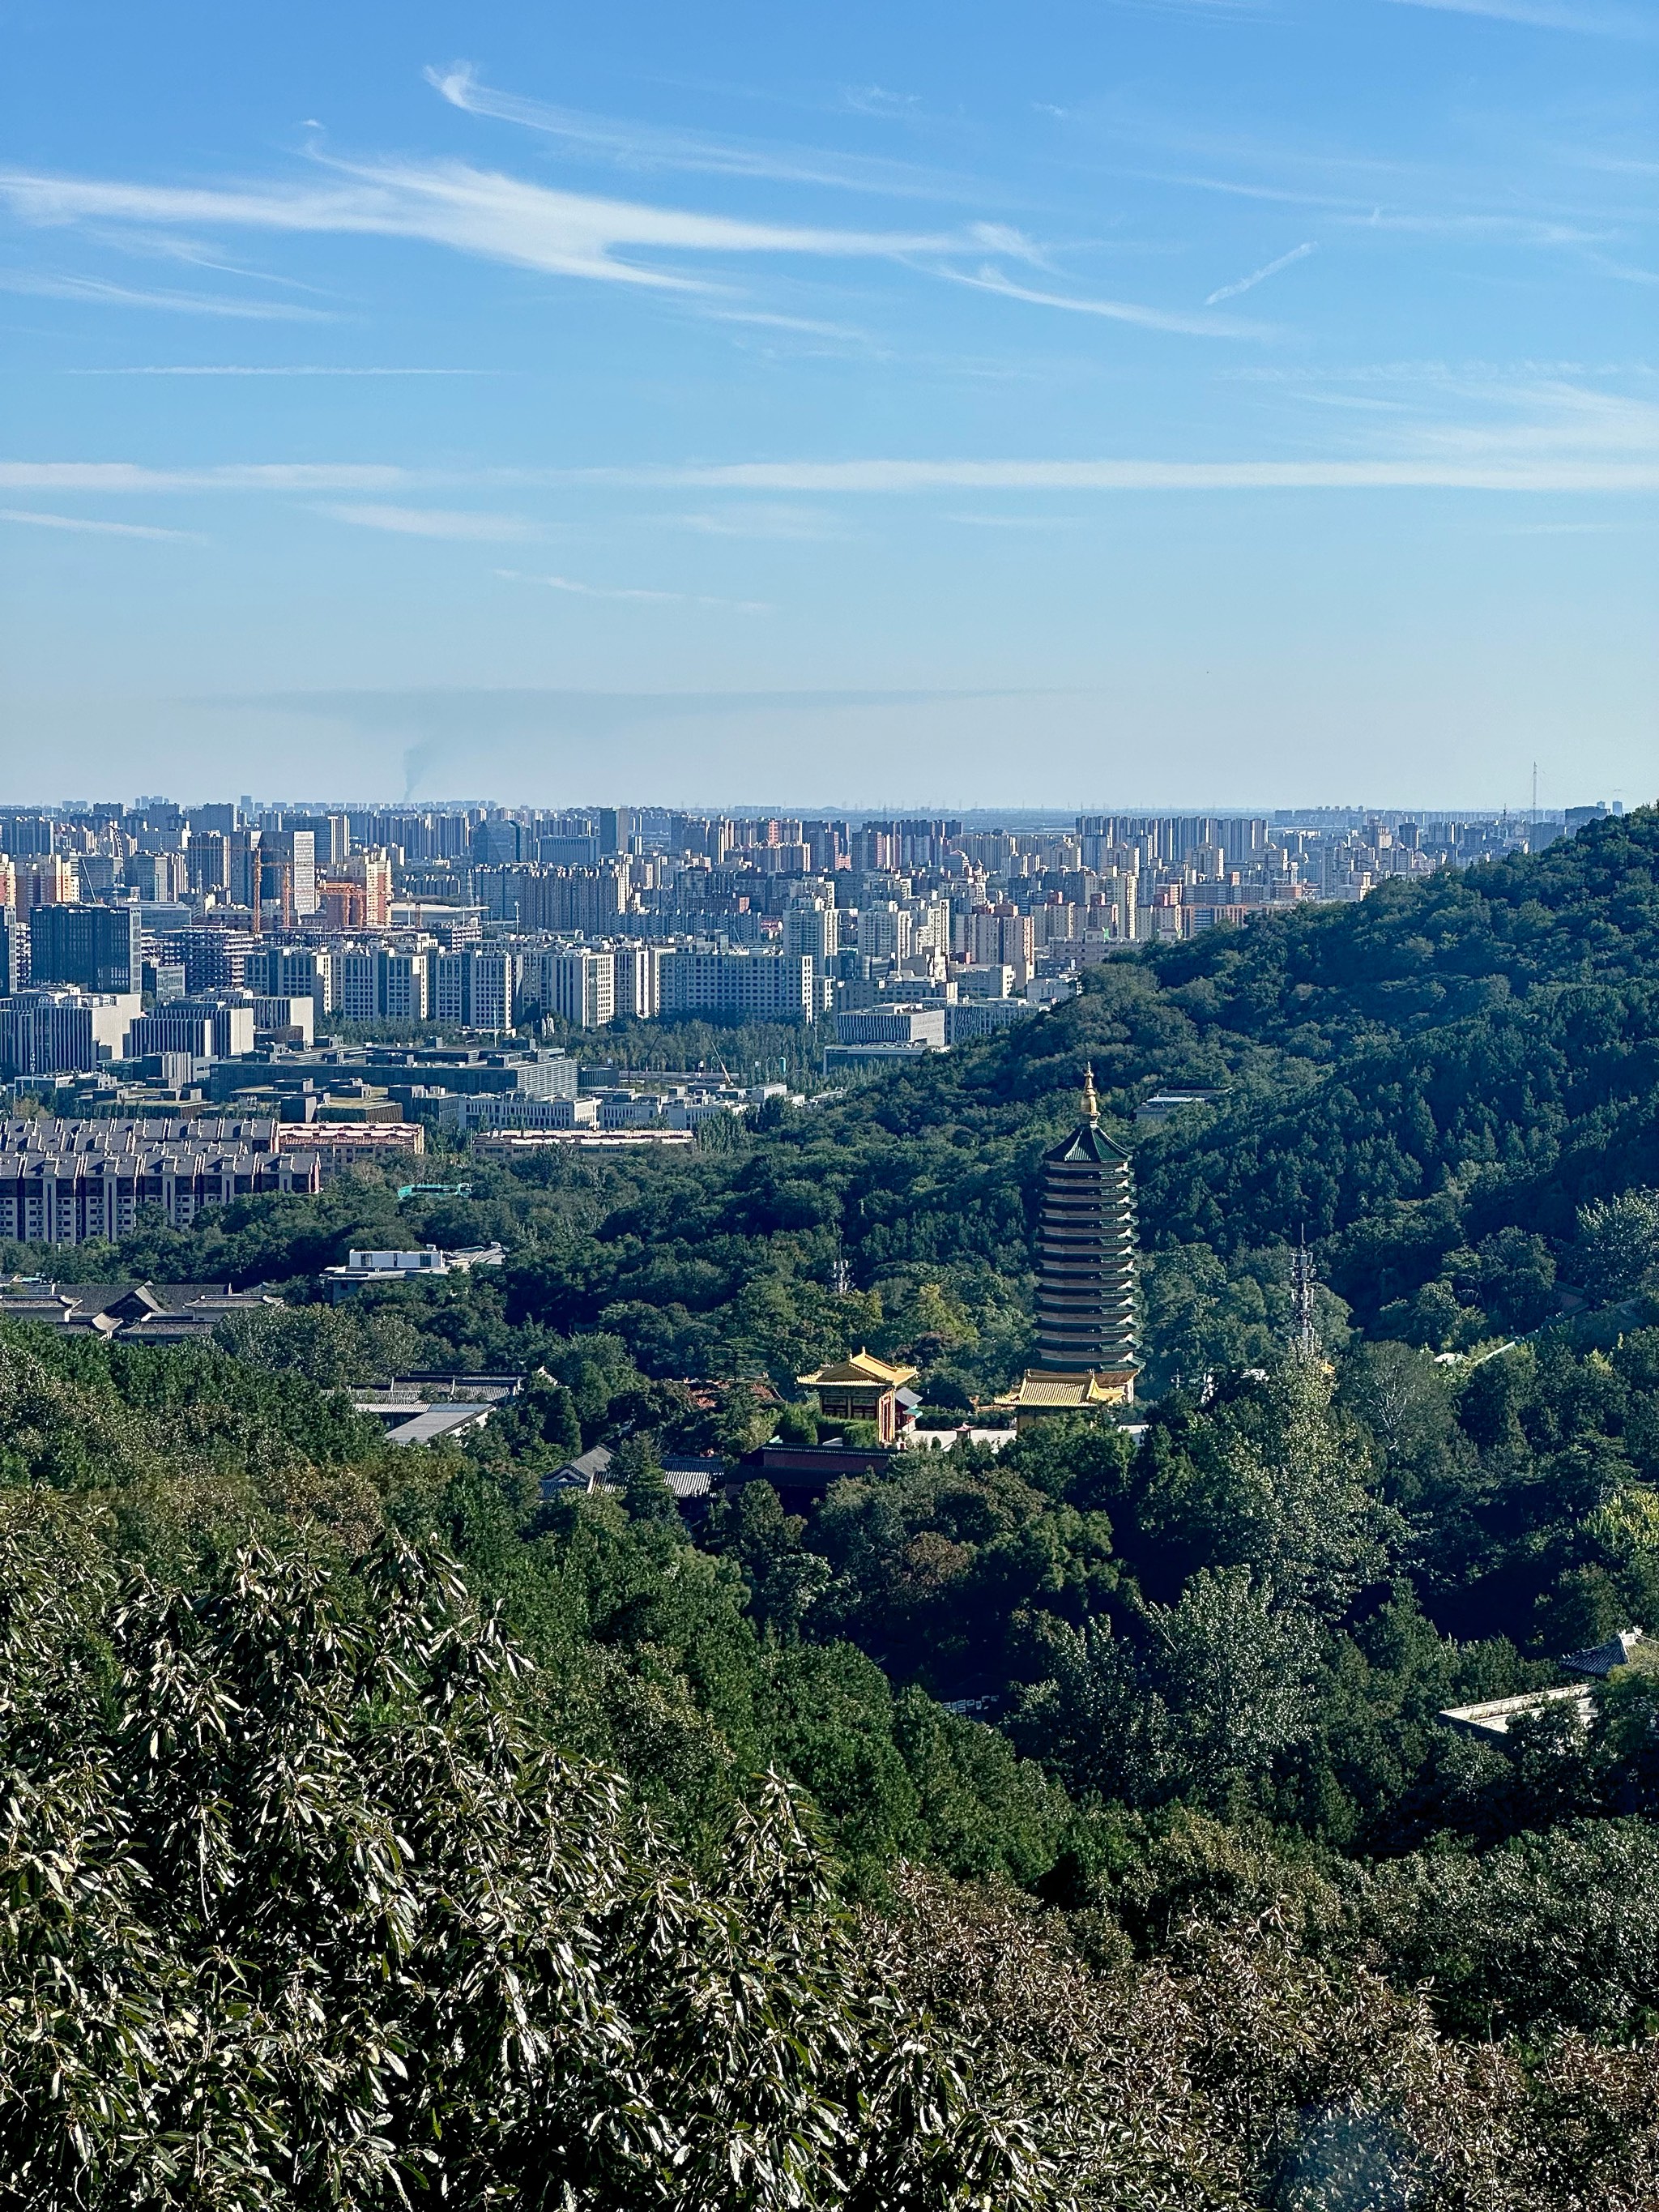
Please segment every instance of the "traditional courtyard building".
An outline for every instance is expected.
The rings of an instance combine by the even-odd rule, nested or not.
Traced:
[[[862,1351],[797,1378],[799,1384],[816,1392],[820,1413],[828,1419],[873,1422],[883,1447],[895,1443],[900,1425],[901,1393],[918,1375],[915,1368],[889,1364]]]

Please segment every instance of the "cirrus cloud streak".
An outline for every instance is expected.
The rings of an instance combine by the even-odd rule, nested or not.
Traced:
[[[883,459],[830,462],[747,463],[672,469],[582,472],[591,480],[764,492],[904,494],[936,490],[1097,492],[1424,489],[1516,491],[1634,491],[1659,489],[1659,459],[1493,461],[1475,465],[1428,458],[1296,461],[1028,460],[995,461]]]
[[[535,574],[500,568],[494,572],[501,580],[537,585],[563,593],[592,599],[697,605],[747,613],[769,613],[774,611],[767,602],[729,599],[704,594],[641,587],[602,586],[556,574]]]
[[[70,532],[102,535],[132,539],[205,542],[199,533],[159,526],[130,524],[100,519],[77,517],[40,511],[0,507],[0,522],[34,526]]]
[[[327,504],[318,510],[335,520],[394,534],[448,540],[481,542],[519,539],[535,535],[535,526],[520,518],[488,514],[374,503],[368,504]]]
[[[556,190],[453,161],[329,166],[343,181],[322,185],[221,189],[166,186],[13,171],[0,172],[0,196],[24,221],[54,228],[108,222],[306,233],[355,233],[422,240],[474,256],[547,273],[675,290],[702,289],[698,279],[619,257],[630,249],[659,252],[878,258],[951,250],[949,237],[823,228],[747,221]]]

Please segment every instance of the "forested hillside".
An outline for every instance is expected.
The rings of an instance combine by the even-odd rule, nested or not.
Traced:
[[[70,1343],[0,1322],[0,1702],[9,1747],[0,2050],[0,2204],[714,2206],[1445,2209],[1659,2203],[1659,1671],[1622,1668],[1590,1698],[1477,1741],[1436,1720],[1445,1706],[1565,1683],[1554,1658],[1632,1625],[1659,1632],[1658,816],[1644,811],[1528,859],[1111,962],[1071,1001],[993,1042],[760,1118],[678,1160],[469,1170],[472,1197],[408,1200],[366,1178],[70,1255],[12,1249],[15,1267],[278,1285],[289,1304],[227,1324],[212,1352]],[[1085,1062],[1136,1164],[1146,1260],[1146,1399],[1136,1425],[1055,1419],[1003,1449],[906,1455],[793,1515],[764,1482],[688,1528],[661,1479],[660,1455],[816,1433],[795,1376],[857,1344],[907,1359],[941,1415],[990,1396],[1029,1357],[1032,1202],[1042,1147],[1073,1121]],[[463,1445],[400,1452],[353,1412],[344,1386],[458,1365],[529,1375],[525,1395]],[[314,1277],[352,1243],[503,1242],[503,1269],[325,1308]],[[1288,1250],[1305,1233],[1322,1278],[1318,1356],[1290,1348]],[[543,1496],[540,1477],[592,1443],[617,1446],[612,1494]],[[1134,1109],[1167,1085],[1216,1094],[1153,1125]]]

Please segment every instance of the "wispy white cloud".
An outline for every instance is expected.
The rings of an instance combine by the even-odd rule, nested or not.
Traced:
[[[776,330],[793,334],[861,344],[870,344],[869,334],[852,326],[766,311],[708,307],[700,310],[703,320]]]
[[[532,574],[514,570],[497,568],[495,574],[505,580],[539,585],[558,592],[589,599],[634,602],[691,605],[748,613],[767,613],[774,611],[768,603],[639,587],[605,587],[554,574]]]
[[[599,480],[774,493],[901,495],[966,489],[978,493],[1421,489],[1522,492],[1574,491],[1603,493],[1659,490],[1659,456],[1612,459],[1508,458],[1474,461],[1430,455],[1297,461],[1182,461],[1103,459],[982,461],[885,459],[857,461],[750,463],[679,469],[589,472]]]
[[[1083,518],[1064,515],[951,512],[945,514],[942,519],[954,524],[972,527],[1024,531],[1048,531],[1073,528],[1079,526]]]
[[[35,526],[65,532],[118,537],[131,539],[207,542],[199,533],[159,526],[137,525],[37,511],[0,507],[0,522]]]
[[[1515,524],[1509,526],[1504,534],[1514,536],[1601,535],[1644,526],[1611,521],[1557,521],[1553,522]]]
[[[680,518],[678,525],[712,534],[780,535],[820,526],[819,501],[844,495],[964,492],[971,494],[1401,489],[1609,493],[1659,489],[1659,400],[1525,363],[1516,371],[1409,362],[1342,371],[1336,384],[1380,387],[1401,405],[1352,428],[1365,440],[1295,459],[1092,457],[994,459],[887,456],[564,468],[509,465],[471,470],[339,463],[236,463],[162,470],[126,462],[0,461],[0,490],[63,495],[203,493],[335,495],[372,527],[448,528],[454,510],[415,505],[412,495],[452,486],[490,498],[509,491],[614,487],[721,495]],[[508,526],[506,517],[466,514],[454,527],[465,532]],[[550,588],[599,589],[564,577]]]
[[[1334,220],[1352,228],[1424,236],[1486,240],[1543,248],[1592,246],[1606,242],[1617,234],[1607,226],[1593,229],[1576,222],[1477,211],[1393,209],[1379,206],[1361,216],[1351,211],[1334,216]]]
[[[463,541],[501,541],[522,539],[537,534],[534,526],[520,519],[483,513],[422,508],[386,504],[327,504],[318,510],[340,522],[398,535]]]
[[[1620,263],[1599,254],[1593,257],[1595,265],[1604,273],[1621,282],[1646,286],[1659,284],[1659,272],[1632,264]]]
[[[883,119],[912,121],[922,112],[920,95],[896,93],[878,84],[843,88],[842,103],[854,112]]]
[[[1218,380],[1310,386],[1328,383],[1435,387],[1485,396],[1504,391],[1520,398],[1549,387],[1592,388],[1588,379],[1653,379],[1659,374],[1659,364],[1646,360],[1522,359],[1505,361],[1407,358],[1333,367],[1248,364],[1215,371]]]
[[[1186,170],[1131,168],[1123,173],[1137,182],[1196,191],[1272,204],[1290,206],[1339,216],[1367,216],[1377,207],[1376,200],[1361,200],[1307,186],[1275,184],[1259,180]]]
[[[203,242],[185,234],[120,224],[100,228],[89,226],[88,234],[99,244],[113,246],[129,255],[178,264],[191,270],[237,277],[284,291],[302,293],[326,300],[338,296],[302,279],[240,261],[230,261]]]
[[[1079,297],[1014,283],[998,264],[984,264],[975,272],[955,266],[956,256],[988,250],[1042,267],[1042,251],[1018,230],[1003,224],[972,224],[951,235],[834,230],[756,222],[564,192],[453,162],[361,167],[332,165],[343,183],[233,190],[161,186],[0,171],[0,201],[42,228],[129,222],[411,237],[510,266],[676,292],[716,315],[842,341],[868,342],[843,327],[751,308],[722,294],[701,270],[689,275],[663,265],[662,255],[774,254],[892,259],[1011,300],[1169,333],[1228,338],[1266,337],[1266,326],[1221,316],[1191,314],[1121,300]],[[228,303],[222,311],[264,319],[316,316],[320,311],[262,302]],[[112,300],[130,296],[113,286],[76,286]]]
[[[328,321],[338,319],[332,313],[288,302],[229,300],[216,295],[125,286],[102,280],[71,276],[0,270],[0,289],[21,295],[59,298],[100,305],[142,307],[236,319],[264,321]]]
[[[1218,289],[1206,296],[1205,307],[1212,307],[1244,294],[1286,267],[1313,254],[1317,249],[1314,241],[1302,243],[1243,278]]]
[[[1502,410],[1494,419],[1479,422],[1418,422],[1407,434],[1421,453],[1473,456],[1498,453],[1515,459],[1545,454],[1571,455],[1582,459],[1602,455],[1659,457],[1659,404],[1626,395],[1600,392],[1561,381],[1538,383],[1516,391],[1491,390],[1474,395]]]
[[[225,464],[204,467],[161,469],[125,462],[64,462],[0,460],[0,486],[14,489],[118,494],[216,491],[269,493],[374,492],[406,488],[419,479],[416,472],[391,465],[374,464]]]
[[[270,186],[232,190],[160,186],[15,172],[0,173],[0,195],[21,216],[45,228],[113,221],[310,233],[349,233],[421,239],[469,255],[542,272],[666,289],[696,289],[701,280],[620,257],[630,250],[670,253],[797,255],[855,258],[951,251],[954,241],[941,236],[838,230],[758,222],[557,191],[458,162],[330,166],[348,182],[309,187]],[[316,311],[264,306],[237,310],[262,316],[312,314]]]
[[[1227,338],[1259,338],[1271,335],[1270,326],[1231,318],[1170,311],[1128,301],[1084,298],[1053,293],[1017,284],[989,264],[972,274],[943,266],[938,272],[951,280],[1024,302],[1106,319],[1168,333]]]
[[[820,541],[845,537],[845,530],[833,517],[816,508],[773,503],[738,503],[715,509],[658,518],[675,527],[714,537],[781,540]]]
[[[1461,447],[1478,447],[1484,433],[1446,430],[1443,450],[1365,458],[1286,461],[1110,459],[945,460],[888,458],[831,462],[808,460],[550,471],[509,468],[471,473],[347,465],[233,465],[205,469],[156,470],[125,463],[0,462],[0,488],[58,493],[289,493],[397,489],[447,483],[557,487],[585,483],[808,496],[963,490],[975,492],[1418,489],[1613,492],[1659,489],[1659,454],[1540,458],[1526,450],[1525,435],[1492,436],[1493,451],[1478,460],[1457,458]]]
[[[294,378],[441,378],[499,375],[506,372],[492,369],[311,365],[258,366],[255,365],[136,365],[98,368],[72,367],[62,370],[63,374],[82,377],[148,376],[169,377]]]
[[[1461,210],[1443,206],[1407,207],[1382,199],[1362,200],[1341,194],[1196,173],[1136,172],[1144,180],[1273,204],[1301,208],[1322,213],[1333,223],[1379,232],[1483,240],[1544,249],[1590,246],[1603,243],[1617,233],[1605,225],[1594,228],[1582,221],[1485,209]]]
[[[1609,165],[1627,174],[1620,157],[1527,145],[1524,154],[1439,159],[1375,154],[1352,140],[1194,125],[1186,115],[1158,112],[1120,94],[1091,104],[1079,114],[1077,131],[1097,141],[1119,173],[1138,182],[1320,212],[1333,221],[1410,234],[1570,250],[1607,239],[1609,227],[1645,221],[1645,208],[1610,205],[1588,184],[1590,171]]]
[[[597,116],[484,85],[472,64],[459,63],[424,70],[426,80],[453,106],[471,114],[507,122],[552,137],[570,152],[589,155],[634,170],[674,170],[914,197],[948,199],[968,198],[976,189],[972,181],[890,160],[834,154],[813,149],[747,141]]]
[[[1407,402],[1387,398],[1375,394],[1323,390],[1314,386],[1298,387],[1298,397],[1308,404],[1336,410],[1372,414],[1401,414],[1407,411]]]
[[[1395,3],[1492,18],[1534,27],[1616,37],[1642,37],[1653,35],[1653,20],[1630,8],[1584,3],[1584,0],[1395,0]]]

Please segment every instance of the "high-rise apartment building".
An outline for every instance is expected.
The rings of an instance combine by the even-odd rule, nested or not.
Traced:
[[[16,855],[15,903],[20,912],[28,913],[38,908],[69,904],[78,901],[80,894],[78,871],[73,860],[62,853],[48,853],[24,858]]]
[[[469,949],[464,956],[469,963],[470,995],[468,1019],[471,1026],[482,1030],[504,1032],[512,1030],[516,1018],[516,999],[521,962],[519,956],[507,951]]]
[[[784,950],[790,955],[811,958],[815,975],[823,976],[840,950],[839,909],[832,903],[816,900],[791,906],[785,916]]]
[[[182,960],[185,969],[187,987],[192,994],[243,988],[248,963],[258,952],[261,942],[246,931],[211,928],[193,928],[168,935],[165,941],[171,957]]]
[[[912,953],[933,952],[947,957],[951,951],[951,920],[949,899],[939,897],[915,900],[910,903]]]
[[[199,834],[192,832],[185,854],[187,890],[195,895],[228,896],[230,890],[232,838],[234,833],[206,830]]]
[[[48,816],[15,810],[0,811],[0,848],[16,859],[50,854],[53,848],[53,823]]]
[[[338,1013],[346,1022],[422,1022],[430,1018],[430,950],[354,946],[341,951],[334,957]]]
[[[1034,930],[1031,916],[1011,904],[1006,903],[974,911],[969,917],[969,957],[976,965],[1004,965],[1012,969],[1017,987],[1024,985],[1031,976],[1034,957]]]
[[[262,830],[259,841],[260,896],[266,905],[276,905],[285,917],[304,919],[317,912],[315,841],[310,830]]]
[[[21,991],[30,981],[30,939],[27,925],[9,908],[0,917],[0,996],[9,996]]]
[[[337,1009],[343,1020],[354,1023],[370,1023],[380,1018],[377,960],[374,951],[358,946],[346,948],[336,956]]]
[[[910,913],[891,900],[861,907],[858,919],[858,950],[864,957],[878,960],[903,960],[910,957],[912,927]]]
[[[349,816],[343,812],[329,814],[284,814],[283,821],[284,830],[309,832],[313,839],[314,865],[319,877],[335,869],[349,855],[351,842]]]
[[[340,880],[356,884],[363,893],[362,926],[368,928],[390,927],[392,890],[392,865],[390,853],[385,849],[370,849],[351,854],[340,867]]]
[[[155,851],[130,854],[123,866],[126,887],[142,900],[152,903],[174,903],[183,900],[191,887],[185,852]],[[83,866],[81,872],[85,880],[88,871]]]

